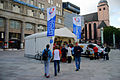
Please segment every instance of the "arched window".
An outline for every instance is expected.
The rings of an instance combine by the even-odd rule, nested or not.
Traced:
[[[97,37],[96,25],[96,23],[94,23],[94,39],[98,38]]]
[[[92,39],[92,35],[91,24],[89,24],[89,39],[91,40]]]
[[[85,24],[85,40],[87,40],[87,24]]]

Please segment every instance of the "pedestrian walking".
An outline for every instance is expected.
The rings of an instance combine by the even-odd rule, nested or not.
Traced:
[[[48,43],[46,46],[46,50],[45,48],[42,53],[42,58],[44,61],[44,66],[45,74],[44,74],[46,78],[49,78],[50,77],[49,72],[50,58],[51,60],[52,54],[52,53],[50,49],[49,50],[50,45]]]
[[[60,70],[60,64],[61,52],[58,47],[57,45],[55,49],[53,52],[54,65],[54,73],[56,77],[57,75],[57,71],[59,74]]]
[[[79,45],[78,47],[78,43],[76,43],[76,46],[74,48],[74,55],[75,59],[76,71],[79,71],[80,67],[81,57],[81,52],[83,52],[83,50]]]
[[[105,60],[109,60],[109,55],[110,49],[108,45],[107,47],[105,46],[103,54],[104,54],[103,59]]]
[[[93,47],[95,60],[98,59],[99,59],[98,54],[98,49],[95,45],[95,47]]]
[[[71,54],[72,50],[69,44],[68,46],[68,54],[67,52],[68,63],[71,63],[71,59],[73,58],[71,58],[72,54],[72,52]]]
[[[61,48],[62,56],[62,62],[66,62],[67,60],[67,54],[68,50],[65,48],[65,44],[64,43],[62,50]]]

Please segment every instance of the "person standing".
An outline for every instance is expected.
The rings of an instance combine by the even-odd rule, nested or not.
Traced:
[[[65,48],[65,44],[64,43],[62,50],[61,48],[62,56],[62,62],[66,62],[67,54],[68,50]]]
[[[61,52],[58,48],[58,46],[56,46],[55,50],[53,52],[54,65],[54,73],[56,77],[57,75],[57,70],[59,74],[60,70],[60,64]]]
[[[70,46],[68,44],[68,54],[67,52],[68,63],[71,63],[71,61],[72,57],[71,59],[72,53],[71,55],[72,50]]]
[[[109,55],[110,49],[107,45],[107,47],[105,46],[104,50],[103,54],[104,53],[103,59],[105,60],[109,60]]]
[[[81,52],[83,52],[83,50],[79,45],[78,47],[78,43],[76,43],[76,46],[74,48],[74,55],[75,59],[76,71],[79,71],[80,67],[81,57]]]
[[[93,47],[95,60],[98,59],[99,59],[98,54],[98,49],[95,45],[95,47]]]
[[[46,78],[49,78],[50,77],[49,72],[50,58],[51,60],[52,54],[52,53],[50,49],[49,50],[50,45],[48,43],[46,46],[46,50],[45,48],[42,53],[42,58],[44,61],[44,66],[45,74],[44,74]]]

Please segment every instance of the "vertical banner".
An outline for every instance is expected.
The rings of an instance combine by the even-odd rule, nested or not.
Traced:
[[[77,39],[81,39],[81,17],[73,17],[73,32],[77,37]]]
[[[47,36],[51,37],[55,35],[55,27],[56,13],[56,7],[50,7],[52,8],[47,8]]]

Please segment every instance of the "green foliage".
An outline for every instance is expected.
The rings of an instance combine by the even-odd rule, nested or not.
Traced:
[[[105,27],[104,30],[104,43],[109,44],[107,45],[112,45],[113,43],[113,32],[115,34],[116,44],[119,44],[120,40],[120,30],[112,26],[107,26],[109,27]]]

